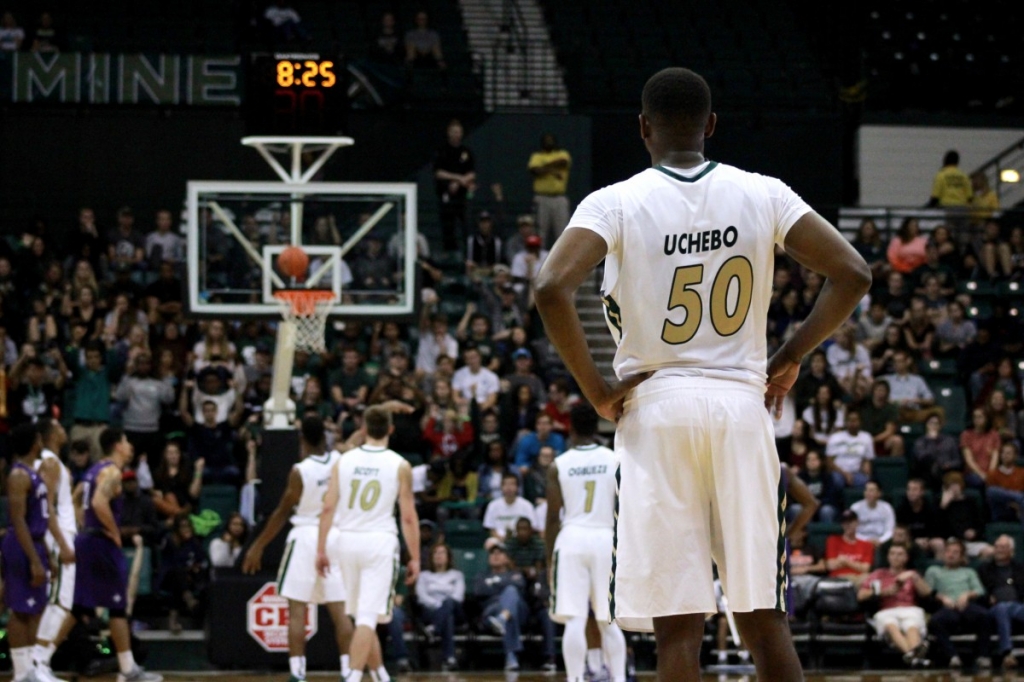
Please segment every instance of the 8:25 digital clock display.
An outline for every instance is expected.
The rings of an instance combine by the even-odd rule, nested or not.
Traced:
[[[316,61],[312,60],[298,61],[293,61],[289,59],[278,60],[276,66],[276,82],[278,86],[283,87],[331,88],[337,83],[337,77],[334,72],[335,62],[328,60]]]

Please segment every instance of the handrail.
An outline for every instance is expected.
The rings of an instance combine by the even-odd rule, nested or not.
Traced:
[[[993,157],[989,160],[979,166],[974,172],[983,172],[991,166],[996,165],[1006,157],[1016,151],[1024,150],[1024,136],[1022,138]]]
[[[1010,183],[1004,181],[1002,171],[1008,169],[1014,169],[1019,173],[1024,165],[1024,138],[1021,138],[973,171],[972,176],[976,173],[982,173],[988,180],[1003,204],[1017,204],[1024,196],[1024,189],[1020,182]]]

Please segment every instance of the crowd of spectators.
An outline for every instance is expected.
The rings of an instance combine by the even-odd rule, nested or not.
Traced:
[[[0,53],[24,51],[40,53],[49,53],[60,52],[63,41],[62,37],[55,27],[52,14],[47,11],[42,12],[32,28],[27,31],[18,22],[14,14],[10,11],[3,11],[0,15]]]

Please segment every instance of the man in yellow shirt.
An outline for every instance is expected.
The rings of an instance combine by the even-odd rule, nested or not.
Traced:
[[[950,150],[945,154],[942,168],[935,176],[931,197],[927,207],[965,207],[969,205],[973,196],[973,190],[971,180],[958,166],[960,158],[958,152],[954,150]]]
[[[529,159],[528,168],[533,178],[534,199],[537,215],[537,228],[546,245],[551,246],[566,227],[570,216],[570,205],[566,193],[572,156],[565,150],[558,147],[556,138],[551,134],[544,134],[541,140],[542,151],[534,152]]]

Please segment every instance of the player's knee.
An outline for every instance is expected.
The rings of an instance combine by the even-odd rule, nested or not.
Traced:
[[[108,610],[109,618],[112,619],[118,618],[123,619],[127,618],[127,614],[125,608],[110,608]]]
[[[361,612],[356,615],[355,622],[356,627],[366,627],[376,631],[377,621],[378,621],[377,614],[372,612]]]

